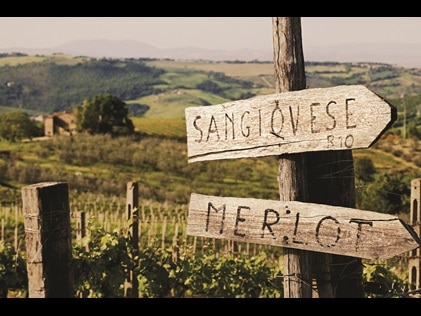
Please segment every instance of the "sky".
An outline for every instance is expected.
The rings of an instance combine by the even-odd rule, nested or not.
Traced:
[[[98,39],[121,40],[136,40],[159,48],[196,47],[208,49],[272,49],[272,17],[0,17],[0,48],[22,47],[27,48],[49,48],[74,40],[89,40]],[[325,46],[346,43],[421,43],[421,17],[301,17],[303,47],[310,46]]]

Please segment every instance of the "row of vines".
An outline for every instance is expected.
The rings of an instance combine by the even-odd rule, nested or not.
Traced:
[[[125,201],[114,198],[86,195],[83,199],[79,198],[70,201],[71,214],[74,287],[74,298],[113,298],[126,297],[125,288],[129,270],[133,271],[138,282],[139,298],[283,298],[282,248],[256,244],[238,243],[221,239],[212,239],[186,235],[187,217],[187,206],[149,201],[142,201],[139,206],[138,216],[139,230],[139,251],[136,257],[131,257],[132,239],[129,234],[131,222],[126,217],[126,208]],[[0,206],[1,231],[0,236],[0,297],[27,297],[27,278],[25,251],[25,230],[22,206],[14,205]],[[404,257],[380,262],[364,262],[364,279],[367,297],[407,297],[406,261]],[[77,233],[76,217],[82,213],[86,216],[86,233],[81,237]],[[317,298],[317,289],[314,285],[314,294]]]

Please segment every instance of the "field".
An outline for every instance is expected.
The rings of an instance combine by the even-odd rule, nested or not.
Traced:
[[[82,135],[60,136],[22,143],[0,142],[1,201],[0,214],[2,228],[0,244],[6,242],[23,251],[25,233],[20,191],[23,186],[39,182],[64,181],[69,182],[72,226],[76,231],[76,214],[83,211],[88,217],[90,234],[82,242],[73,236],[80,260],[103,272],[103,279],[90,279],[78,289],[87,297],[103,295],[101,284],[118,284],[106,271],[111,269],[124,283],[124,263],[115,264],[127,250],[119,238],[126,236],[129,224],[125,212],[125,188],[127,182],[134,181],[140,185],[139,233],[140,243],[147,266],[158,270],[147,271],[154,282],[159,285],[158,272],[167,273],[174,287],[165,295],[174,297],[175,284],[187,276],[182,293],[188,297],[186,289],[195,277],[198,284],[207,284],[209,277],[204,273],[188,274],[194,271],[209,271],[224,278],[225,284],[238,285],[237,271],[231,272],[230,267],[246,273],[251,266],[258,273],[269,273],[277,285],[272,292],[249,296],[280,295],[279,286],[281,277],[282,249],[245,243],[237,244],[227,241],[186,236],[187,207],[191,193],[225,196],[277,199],[279,194],[277,157],[192,163],[187,163],[186,131],[184,109],[189,106],[206,106],[223,103],[231,99],[240,99],[247,89],[237,86],[222,96],[198,89],[197,85],[211,76],[208,72],[219,72],[238,78],[245,78],[255,83],[249,90],[255,95],[273,93],[272,63],[218,63],[162,60],[146,63],[167,69],[159,86],[163,92],[133,100],[127,100],[127,104],[136,103],[147,104],[150,108],[143,117],[131,117],[139,136],[134,138],[114,138],[103,135],[86,136]],[[394,127],[371,148],[353,151],[354,162],[368,157],[375,167],[374,184],[383,175],[404,174],[398,184],[407,186],[412,179],[421,177],[421,141],[413,137],[401,137],[401,127]],[[330,86],[336,83],[352,84],[364,80],[390,98],[399,97],[402,90],[411,87],[417,92],[420,76],[406,72],[398,76],[388,69],[373,73],[371,67],[360,65],[308,65],[308,86]],[[403,255],[386,262],[364,262],[366,271],[378,271],[377,275],[386,284],[407,281],[407,259]],[[207,297],[245,295],[241,284],[229,293],[207,291]],[[409,204],[405,204],[406,209],[400,209],[400,219],[408,220]],[[364,192],[370,184],[357,182],[356,192]],[[56,62],[73,62],[69,57],[56,55]],[[153,281],[142,279],[146,289],[151,291]],[[121,289],[115,289],[107,295],[121,296]],[[244,254],[249,259],[231,257],[233,253]],[[155,257],[147,258],[145,253],[151,249]],[[150,292],[151,297],[159,297],[163,292]],[[42,61],[40,56],[25,62]],[[91,248],[90,252],[83,250],[88,242]],[[16,64],[16,60],[10,59],[2,62]],[[196,298],[205,294],[196,289]],[[218,81],[225,88],[230,83]],[[212,284],[208,288],[217,287],[211,276]],[[408,202],[408,196],[401,196],[402,200]],[[249,260],[260,263],[257,268]],[[204,255],[194,259],[193,254]],[[144,269],[139,277],[147,275]],[[161,288],[170,287],[166,282]],[[10,256],[11,262],[17,258]],[[184,71],[199,70],[193,73]]]
[[[150,117],[152,118],[144,117],[132,117],[131,119],[135,127],[135,130],[145,135],[152,136],[165,137],[179,139],[186,139],[186,129],[185,120],[181,119],[167,118],[162,118]]]
[[[274,76],[274,70],[272,62],[260,63],[232,63],[220,62],[198,61],[187,61],[179,60],[181,61],[167,60],[156,60],[152,61],[148,61],[147,64],[149,65],[167,69],[189,69],[202,70],[208,72],[222,72],[228,76],[237,77],[247,77],[270,76]]]
[[[58,64],[69,65],[73,65],[87,60],[87,58],[81,57],[76,57],[64,54],[56,53],[57,54],[49,55],[25,56],[15,56],[0,58],[0,67],[9,66],[15,66],[30,63],[49,62],[53,62]]]
[[[305,66],[307,84],[308,88],[312,88],[333,86],[341,84],[362,84],[387,99],[398,99],[402,97],[402,94],[412,94],[421,93],[421,71],[416,69],[392,68],[388,65],[382,64],[360,63],[310,63]],[[148,61],[147,64],[166,69],[177,71],[188,70],[192,69],[210,72],[219,72],[229,76],[251,80],[258,84],[264,83],[264,88],[257,94],[269,94],[274,93],[274,67],[272,62],[256,63],[235,63],[202,61],[164,60],[157,60],[155,61]]]

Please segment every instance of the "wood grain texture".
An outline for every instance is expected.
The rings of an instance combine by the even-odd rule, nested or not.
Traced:
[[[294,201],[279,201],[248,198],[218,197],[192,193],[190,201],[187,229],[188,235],[232,240],[242,242],[255,243],[311,251],[335,254],[377,260],[384,260],[419,247],[421,242],[411,228],[395,216],[363,210],[343,207]]]
[[[291,91],[305,90],[306,86],[305,64],[302,44],[301,25],[301,17],[272,17],[272,26],[275,84],[275,93],[281,93]],[[312,253],[310,252],[289,248],[283,248],[284,294],[284,298],[311,298],[313,293],[312,284]],[[308,197],[308,184],[306,180],[306,175],[309,167],[306,162],[308,153],[300,154],[284,154],[279,156],[278,163],[278,179],[280,198],[281,201],[297,200],[302,201],[307,201]]]
[[[359,148],[368,148],[377,140],[396,118],[396,109],[379,96],[362,85],[351,85],[326,88],[308,89],[267,95],[211,106],[189,107],[185,109],[187,135],[188,157],[189,162],[208,160],[241,158],[327,150],[347,150]]]
[[[22,188],[22,195],[25,231],[26,252],[27,256],[28,290],[29,298],[74,298],[73,287],[72,254],[69,198],[68,193],[68,185],[64,182],[45,182],[27,186]]]

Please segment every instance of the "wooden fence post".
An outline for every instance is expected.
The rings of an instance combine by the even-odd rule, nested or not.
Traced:
[[[73,277],[71,269],[72,255],[70,218],[70,209],[67,183],[61,182],[46,182],[30,185],[22,188],[23,209],[25,230],[29,298],[73,298]]]
[[[75,217],[76,221],[76,240],[80,240],[86,236],[86,219],[85,212],[81,211],[77,212]]]
[[[410,219],[409,223],[413,228],[417,235],[420,236],[421,232],[421,178],[411,180],[411,184],[410,207]],[[414,294],[418,297],[420,296],[421,282],[421,255],[420,248],[416,248],[409,253],[408,267],[409,291],[418,291]]]
[[[126,210],[127,220],[130,221],[131,219],[130,229],[129,233],[131,237],[132,245],[131,253],[132,265],[129,269],[127,279],[125,283],[125,297],[138,298],[139,296],[139,288],[137,276],[135,275],[134,270],[139,250],[139,242],[138,238],[139,234],[138,229],[139,231],[138,214],[139,216],[138,193],[138,184],[135,182],[127,182],[126,203]]]

